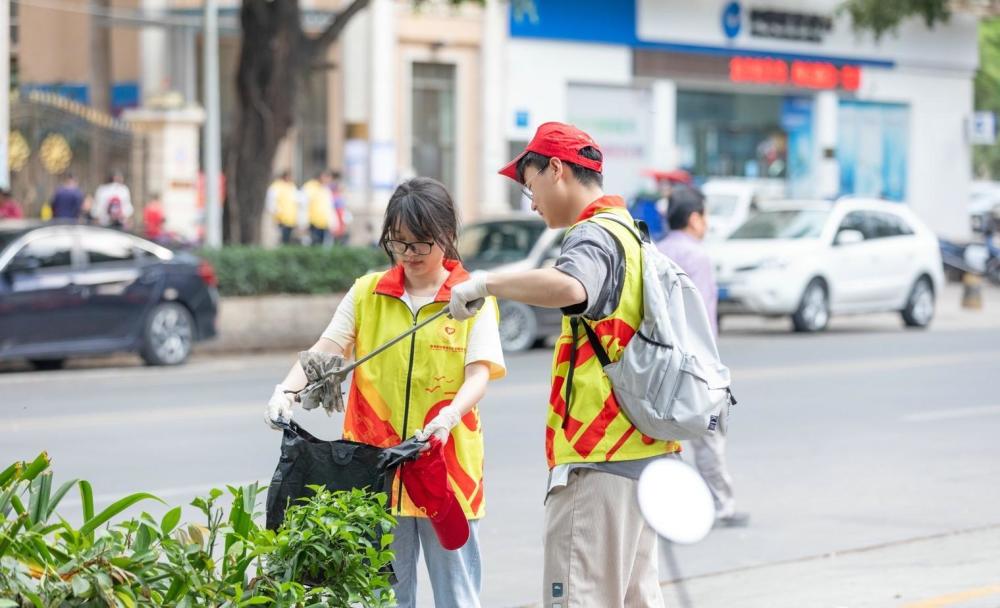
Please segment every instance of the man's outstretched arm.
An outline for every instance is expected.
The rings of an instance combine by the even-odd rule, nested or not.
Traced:
[[[582,284],[574,278],[554,268],[544,268],[535,270],[507,273],[473,273],[469,280],[453,288],[449,307],[452,316],[459,320],[471,317],[478,308],[477,301],[490,295],[531,305],[550,308],[564,308],[580,304],[587,300],[587,294]]]

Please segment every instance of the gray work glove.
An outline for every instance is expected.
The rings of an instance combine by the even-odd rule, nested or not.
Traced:
[[[331,416],[334,411],[343,412],[345,408],[342,389],[342,384],[349,372],[341,371],[350,363],[341,356],[323,352],[303,351],[299,354],[299,360],[307,379],[307,385],[299,394],[297,398],[301,403],[304,409],[309,410],[321,407]]]

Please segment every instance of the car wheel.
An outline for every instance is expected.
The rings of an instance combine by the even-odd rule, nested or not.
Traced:
[[[499,333],[503,349],[508,352],[521,352],[530,349],[536,342],[538,338],[537,331],[537,320],[534,310],[529,306],[519,302],[501,301],[499,305],[500,315]]]
[[[816,332],[824,330],[827,326],[830,318],[829,299],[827,289],[823,281],[819,279],[813,279],[807,286],[804,292],[798,308],[792,317],[794,329],[798,332]]]
[[[148,365],[177,365],[183,363],[191,353],[194,333],[192,316],[184,306],[173,302],[165,302],[157,305],[152,309],[146,319],[140,355]]]
[[[905,307],[901,312],[905,325],[909,327],[924,328],[929,325],[935,314],[935,295],[931,284],[928,278],[920,277],[912,288]]]
[[[64,359],[31,359],[30,362],[33,367],[37,370],[43,371],[58,370],[64,367],[66,360]]]

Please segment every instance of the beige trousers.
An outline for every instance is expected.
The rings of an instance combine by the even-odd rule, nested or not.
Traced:
[[[637,481],[613,474],[587,469],[572,470],[566,486],[553,489],[546,500],[543,595],[543,608],[661,608],[663,604],[658,573],[658,537],[642,517],[636,498]]]

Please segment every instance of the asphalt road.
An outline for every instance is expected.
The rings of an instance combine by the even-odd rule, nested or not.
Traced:
[[[739,401],[731,422],[729,458],[740,508],[752,514],[749,528],[717,530],[699,545],[673,548],[673,561],[660,563],[663,581],[746,569],[752,580],[754,568],[1000,523],[1000,393],[1000,328],[995,324],[949,325],[925,332],[903,331],[894,317],[838,322],[830,333],[813,336],[788,335],[784,323],[735,323],[728,325],[720,343]],[[59,372],[0,371],[0,464],[31,457],[43,449],[51,453],[58,478],[90,478],[100,501],[108,504],[123,493],[145,489],[177,505],[222,484],[269,479],[277,459],[279,436],[263,424],[264,403],[294,358],[292,353],[197,359],[178,369],[146,369],[131,359],[91,360]],[[480,528],[486,571],[485,606],[515,606],[536,603],[540,589],[542,502],[546,475],[542,434],[550,352],[539,350],[509,358],[509,377],[494,384],[482,406],[487,448],[487,515]],[[320,437],[339,438],[339,420],[304,412],[297,420]],[[425,582],[420,605],[432,605]],[[702,601],[698,606],[737,604]],[[669,606],[675,587],[667,585]]]

